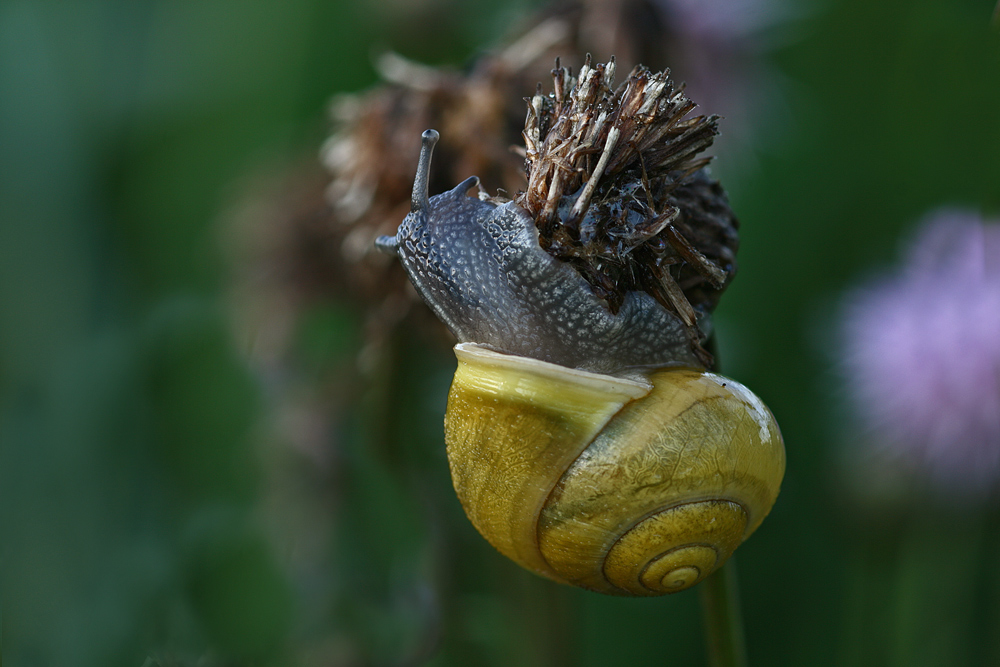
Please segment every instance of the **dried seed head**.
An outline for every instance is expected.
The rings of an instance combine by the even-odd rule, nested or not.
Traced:
[[[629,291],[647,292],[687,325],[693,346],[700,338],[695,324],[699,313],[709,313],[734,275],[738,223],[719,184],[708,177],[705,168],[711,158],[699,157],[718,133],[716,116],[687,117],[696,106],[669,77],[669,71],[654,73],[638,65],[618,88],[612,88],[616,62],[594,65],[588,57],[577,76],[557,62],[552,74],[553,91],[530,98],[524,133],[528,187],[514,199],[535,219],[543,249],[573,266],[615,313]]]

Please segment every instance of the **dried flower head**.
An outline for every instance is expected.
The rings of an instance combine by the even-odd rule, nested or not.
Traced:
[[[721,293],[735,275],[738,225],[722,189],[704,170],[710,159],[698,156],[717,135],[717,116],[688,116],[696,106],[669,77],[669,71],[654,73],[638,65],[621,85],[613,89],[615,62],[592,65],[589,56],[577,76],[557,63],[553,73],[553,92],[538,92],[530,101],[525,129],[527,186],[514,200],[536,220],[542,249],[573,266],[590,284],[612,313],[617,313],[628,291],[643,291],[683,321],[692,344],[708,366],[712,360],[699,346],[698,318],[714,309]]]
[[[849,301],[844,322],[844,361],[848,387],[855,411],[882,452],[925,475],[941,487],[957,494],[988,491],[1000,482],[1000,221],[985,222],[973,214],[956,211],[941,211],[930,216],[922,226],[901,270],[855,292]]]

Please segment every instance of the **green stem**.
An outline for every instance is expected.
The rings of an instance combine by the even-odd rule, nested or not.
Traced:
[[[721,568],[702,582],[699,586],[710,667],[747,667],[747,661],[742,618],[734,563],[731,559]]]

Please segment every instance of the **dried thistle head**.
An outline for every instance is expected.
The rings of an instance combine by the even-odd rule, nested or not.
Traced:
[[[614,89],[615,62],[592,65],[589,56],[578,75],[556,63],[552,93],[538,92],[530,101],[524,133],[528,187],[514,199],[535,219],[542,248],[575,268],[614,314],[618,312],[628,291],[644,291],[685,323],[692,345],[698,347],[697,317],[711,311],[736,271],[735,256],[738,246],[738,223],[719,184],[708,177],[705,168],[711,158],[698,157],[718,133],[716,116],[688,116],[696,105],[670,80],[668,71],[654,73],[638,65],[621,85]]]

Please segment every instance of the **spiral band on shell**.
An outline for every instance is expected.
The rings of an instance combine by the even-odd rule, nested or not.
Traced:
[[[460,499],[472,523],[500,551],[526,568],[553,579],[608,594],[646,596],[677,592],[698,583],[728,559],[734,549],[755,530],[773,505],[784,470],[784,448],[776,423],[764,404],[743,386],[721,376],[683,368],[666,368],[650,373],[648,383],[575,370],[527,358],[501,354],[469,343],[455,347],[459,364],[449,397],[445,433],[453,480]]]

